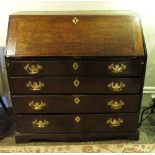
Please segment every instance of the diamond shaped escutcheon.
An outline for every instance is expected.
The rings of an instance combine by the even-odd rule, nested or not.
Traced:
[[[73,83],[75,87],[78,87],[80,84],[80,82],[77,78],[76,81],[75,79]]]
[[[76,17],[74,17],[72,21],[75,25],[76,24],[79,22],[79,19]]]
[[[75,105],[76,104],[79,104],[80,102],[80,100],[77,96],[74,100]]]
[[[74,62],[72,66],[74,70],[77,70],[79,67],[78,63]]]

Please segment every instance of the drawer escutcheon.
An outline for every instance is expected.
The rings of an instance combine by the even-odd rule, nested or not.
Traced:
[[[40,71],[44,68],[42,66],[38,64],[35,66],[36,65],[31,65],[31,67],[28,63],[24,68],[25,71],[27,71],[27,73],[32,75],[35,74],[39,73],[39,71]]]
[[[38,102],[31,101],[28,105],[32,108],[30,109],[32,109],[37,111],[42,109],[47,105],[45,103],[41,101],[40,103]]]
[[[44,83],[40,82],[42,81],[37,82],[33,82],[29,81],[26,85],[26,87],[30,89],[31,90],[35,91],[39,91],[45,86]]]
[[[80,21],[79,20],[77,17],[74,17],[72,20],[73,23],[76,24]]]
[[[80,81],[76,78],[73,82],[74,86],[77,87],[80,85]]]
[[[122,82],[119,83],[115,82],[117,83],[112,82],[108,84],[108,87],[112,89],[110,90],[117,92],[122,91],[125,86],[126,85]]]
[[[112,64],[108,66],[108,69],[112,71],[110,72],[117,73],[115,74],[123,72],[126,68],[126,65],[122,64],[118,65],[120,64],[115,64],[115,66],[112,62]]]
[[[79,64],[76,62],[74,62],[72,66],[74,70],[77,70],[79,68]]]
[[[75,105],[76,104],[79,104],[80,102],[80,100],[77,96],[74,100]]]
[[[78,116],[75,117],[75,122],[78,123],[80,122],[81,118]]]
[[[106,104],[112,108],[110,109],[116,110],[121,109],[124,104],[124,102],[120,100],[121,101],[116,101],[112,100],[110,101]]]
[[[49,123],[46,119],[42,120],[39,120],[35,119],[32,123],[35,127],[40,128],[44,128],[48,126],[49,124]]]
[[[123,123],[123,119],[119,118],[118,119],[114,118],[110,118],[107,120],[107,124],[111,127],[117,127],[119,126]]]

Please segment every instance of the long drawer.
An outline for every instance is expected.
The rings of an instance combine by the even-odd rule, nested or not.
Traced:
[[[138,95],[35,95],[37,96],[29,95],[14,95],[16,96],[12,96],[12,100],[14,108],[14,113],[19,114],[30,114],[34,113],[38,114],[43,113],[101,113],[122,112],[138,112],[139,107],[140,103],[140,96]]]
[[[14,94],[62,94],[60,93],[67,94],[69,93],[74,94],[81,94],[108,93],[114,94],[127,93],[140,93],[141,91],[141,85],[142,79],[140,78],[95,78],[75,77],[46,77],[42,78],[38,77],[31,78],[25,77],[11,77],[10,80],[10,89],[13,95]]]
[[[81,133],[100,132],[111,132],[132,131],[136,131],[136,130],[138,123],[138,114],[136,113],[122,113],[120,114],[94,114],[66,115],[18,115],[16,116],[17,120],[17,131],[21,133]]]
[[[65,60],[59,61],[11,61],[8,68],[9,70],[10,75],[15,76],[25,76],[40,75],[40,76],[47,75],[45,76],[52,75],[73,75],[77,74],[82,75],[93,75],[97,74],[106,75],[125,75],[136,76],[140,76],[142,75],[143,67],[143,61],[139,59],[132,59],[128,60],[111,60],[87,61],[89,60],[81,61],[63,61]]]

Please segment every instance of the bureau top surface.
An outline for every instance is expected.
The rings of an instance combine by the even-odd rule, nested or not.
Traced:
[[[143,46],[144,41],[142,35],[140,21],[138,15],[133,13],[121,12],[116,11],[110,12],[106,11],[90,12],[84,11],[86,12],[23,12],[11,15],[10,14],[8,29],[7,41],[6,52],[6,56],[23,56],[62,56],[144,56],[145,54]]]

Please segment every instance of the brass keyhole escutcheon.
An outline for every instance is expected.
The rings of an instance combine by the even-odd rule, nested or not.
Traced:
[[[77,17],[74,17],[72,20],[73,23],[76,24],[80,21],[79,20]]]
[[[77,96],[74,100],[75,105],[76,104],[79,104],[80,102],[80,100]]]
[[[79,68],[79,64],[76,62],[74,62],[72,66],[74,70],[77,70]]]
[[[79,116],[76,116],[75,119],[76,123],[79,123],[81,119]]]
[[[73,83],[75,87],[78,87],[80,84],[80,82],[77,78],[76,81],[75,79]]]

